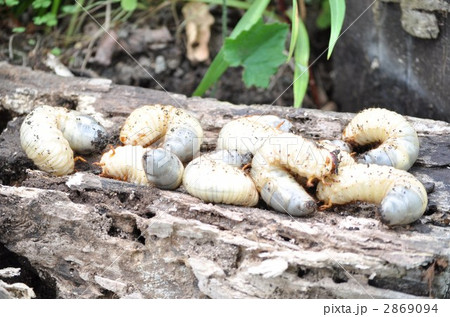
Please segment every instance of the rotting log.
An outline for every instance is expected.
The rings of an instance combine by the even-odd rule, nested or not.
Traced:
[[[208,204],[187,194],[182,187],[174,192],[145,187],[99,177],[98,167],[78,161],[76,167],[79,172],[65,177],[53,177],[37,170],[19,146],[19,129],[24,115],[40,104],[61,105],[93,115],[106,126],[112,136],[111,143],[116,142],[120,126],[131,111],[140,105],[152,103],[168,103],[190,110],[199,118],[206,134],[204,150],[213,149],[218,132],[225,123],[237,117],[253,114],[277,114],[294,122],[296,133],[312,138],[337,138],[353,114],[264,106],[240,106],[214,100],[194,98],[141,88],[115,85],[104,79],[67,78],[0,63],[0,113],[7,113],[12,118],[0,137],[0,235],[0,243],[13,252],[26,258],[42,277],[55,287],[57,296],[63,298],[133,297],[158,298],[403,298],[429,297],[450,298],[450,212],[449,141],[450,125],[444,122],[413,118],[409,119],[418,132],[421,144],[420,158],[411,170],[430,190],[427,214],[410,226],[389,228],[376,219],[376,206],[357,203],[314,214],[307,218],[294,218],[266,209],[262,204],[255,208]],[[99,154],[87,158],[90,163],[99,160]]]

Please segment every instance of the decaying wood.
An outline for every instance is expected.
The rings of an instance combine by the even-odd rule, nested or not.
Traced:
[[[131,111],[142,104],[155,103],[168,103],[193,111],[199,118],[207,136],[205,150],[214,148],[217,133],[225,123],[236,117],[254,114],[277,114],[293,121],[297,133],[313,138],[337,138],[353,114],[263,106],[239,106],[207,99],[193,98],[135,87],[117,86],[104,79],[61,78],[53,75],[0,63],[0,107],[15,117],[0,137],[0,224],[0,242],[13,252],[27,258],[36,270],[55,285],[58,296],[64,298],[126,297],[171,298],[211,297],[216,298],[410,298],[428,296],[450,298],[450,221],[449,144],[450,125],[444,122],[410,118],[420,137],[421,147],[420,158],[411,171],[430,189],[428,211],[420,220],[407,227],[388,228],[377,219],[375,205],[354,204],[315,214],[308,218],[294,218],[265,209],[207,204],[189,195],[181,188],[176,191],[167,191],[101,178],[97,167],[79,161],[76,166],[79,172],[65,177],[53,177],[36,170],[20,148],[18,134],[23,115],[39,104],[67,106],[92,115],[104,124],[112,135],[112,143],[116,142],[120,126]],[[87,158],[91,163],[99,159],[97,155]]]

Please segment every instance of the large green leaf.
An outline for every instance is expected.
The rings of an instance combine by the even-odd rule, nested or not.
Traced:
[[[331,31],[327,58],[329,59],[331,55],[337,40],[341,31],[345,16],[346,6],[345,0],[329,0],[330,5],[331,19]]]
[[[309,37],[305,26],[302,20],[299,18],[298,33],[298,38],[295,50],[294,58],[295,62],[294,77],[293,89],[294,95],[294,107],[299,108],[303,100],[307,90],[309,79],[308,65],[309,61],[310,49]]]
[[[260,20],[248,30],[242,32],[234,39],[226,39],[224,47],[224,57],[226,62],[231,66],[244,66],[243,79],[247,87],[254,85],[258,87],[267,88],[270,78],[285,61],[286,57],[283,53],[283,51],[288,30],[288,25],[283,23],[265,24]]]
[[[202,80],[192,95],[196,96],[200,96],[204,94],[208,88],[212,86],[221,76],[230,65],[224,60],[223,47],[217,55],[211,64],[207,71]],[[240,20],[233,30],[229,37],[233,39],[239,35],[243,31],[251,28],[262,16],[270,0],[255,0],[251,6],[248,10]]]

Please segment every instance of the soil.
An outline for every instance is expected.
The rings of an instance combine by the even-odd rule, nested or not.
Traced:
[[[222,47],[221,6],[213,6],[211,10],[215,20],[211,30],[210,48],[210,58],[207,62],[194,64],[187,59],[185,44],[186,40],[185,31],[179,21],[182,6],[179,2],[176,7],[176,17],[170,7],[165,7],[147,19],[136,21],[132,18],[112,29],[109,33],[117,35],[119,43],[131,53],[135,61],[120,48],[112,46],[115,51],[109,64],[104,66],[96,60],[95,55],[102,41],[110,36],[105,35],[96,41],[89,61],[84,69],[82,67],[92,35],[100,28],[92,21],[86,21],[83,31],[88,40],[75,42],[65,47],[62,42],[66,22],[60,22],[60,27],[48,34],[36,27],[28,28],[26,33],[13,35],[10,31],[0,34],[0,60],[6,60],[11,63],[23,65],[42,70],[51,71],[43,62],[47,53],[54,47],[62,48],[60,60],[77,76],[109,78],[118,84],[138,86],[146,88],[161,89],[190,96],[206,72],[213,58]],[[292,64],[283,64],[273,77],[268,89],[254,88],[246,88],[241,78],[242,68],[229,68],[217,84],[206,93],[203,97],[211,97],[236,104],[272,104],[286,106],[291,106],[293,102],[292,83],[293,75]],[[328,102],[328,96],[332,93],[331,63],[326,61],[325,54],[310,70],[310,86],[302,107],[313,108],[320,108]],[[308,7],[308,18],[306,22],[310,34],[311,56],[310,61],[315,60],[318,55],[324,51],[328,43],[329,31],[319,31],[314,23],[318,12],[317,8]],[[136,42],[143,41],[142,31],[158,30],[166,26],[171,36],[171,40],[145,45]],[[228,14],[228,35],[244,12],[229,7]],[[1,27],[7,29],[14,25],[27,25],[26,15],[19,21],[11,17],[0,23]],[[335,105],[331,103],[331,109],[335,110]],[[8,48],[12,43],[12,51]]]

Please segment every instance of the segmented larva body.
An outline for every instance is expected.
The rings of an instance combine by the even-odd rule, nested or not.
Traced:
[[[145,173],[142,160],[145,150],[142,146],[125,145],[111,150],[103,154],[99,164],[102,168],[102,176],[133,183],[140,185],[149,185],[149,182]]]
[[[203,155],[195,159],[188,164],[185,169],[183,179],[183,184],[185,188],[190,194],[203,200],[206,202],[221,203],[246,206],[253,206],[257,204],[259,196],[255,186],[251,178],[243,171],[239,167],[249,161],[250,156],[241,156],[235,151],[220,150],[210,154]]]
[[[254,182],[264,201],[275,210],[282,213],[287,213],[293,216],[304,216],[316,211],[317,205],[315,201],[295,179],[292,175],[283,168],[277,165],[267,165],[262,168],[257,164],[255,168],[252,164],[252,168],[250,174]]]
[[[275,136],[269,137],[259,149],[255,152],[252,164],[252,170],[256,166],[258,169],[267,165],[274,165],[283,167],[296,175],[307,178],[309,183],[316,179],[321,179],[335,172],[338,163],[335,154],[312,141],[291,133],[282,133]]]
[[[370,163],[382,165],[392,166],[399,169],[407,170],[413,165],[417,158],[419,153],[419,140],[416,132],[410,123],[401,115],[389,110],[377,108],[370,108],[361,112],[354,117],[343,131],[343,140],[355,146],[361,146],[373,144],[380,144],[379,146],[363,154],[358,161],[361,163]]]
[[[294,143],[300,146],[305,145],[304,143],[298,144],[299,139],[295,136],[291,134],[283,134],[283,131],[287,132],[292,128],[292,124],[287,120],[279,118],[275,116],[252,116],[234,120],[225,125],[219,134],[218,147],[230,150],[236,150],[241,153],[245,153],[249,152],[256,155],[252,162],[252,168],[250,174],[256,185],[264,201],[276,211],[289,213],[290,215],[303,216],[313,212],[316,208],[316,202],[295,179],[290,173],[288,168],[275,158],[275,162],[270,159],[266,163],[265,156],[272,156],[267,152],[269,146],[259,152],[258,149],[264,144],[271,138],[274,141],[279,139],[294,138]],[[303,150],[308,151],[307,146]],[[279,144],[280,148],[283,144]],[[317,148],[314,144],[313,148]]]
[[[158,141],[162,142],[159,146],[175,154],[182,162],[189,162],[199,152],[203,139],[203,131],[198,120],[185,110],[176,108],[169,105],[147,105],[134,110],[126,120],[124,125],[120,133],[120,138],[121,142],[127,145],[140,145],[144,147],[148,146]]]
[[[390,167],[371,164],[355,164],[340,167],[338,174],[330,176],[325,182],[319,182],[317,189],[317,197],[321,200],[326,202],[327,206],[334,204],[344,204],[356,201],[364,201],[381,205],[380,215],[383,222],[389,225],[402,225],[411,223],[420,218],[423,214],[427,205],[427,194],[425,188],[414,176],[407,172]]]
[[[337,167],[337,162],[335,154],[307,139],[290,133],[284,133],[268,138],[266,141],[255,153],[252,163],[251,175],[263,199],[276,210],[280,212],[286,212],[294,216],[303,216],[312,213],[316,208],[316,202],[295,179],[290,173],[298,177],[303,177],[308,179],[307,184],[311,184],[314,179],[322,179],[326,176],[334,172]]]
[[[71,111],[64,108],[47,106],[42,106],[35,109],[27,115],[21,127],[20,131],[21,145],[27,155],[40,169],[58,176],[69,174],[74,171],[74,163],[73,150],[83,154],[103,149],[107,141],[107,134],[105,128],[92,118],[75,111]]]
[[[253,154],[265,141],[268,137],[279,134],[283,132],[288,132],[292,125],[289,121],[272,115],[267,115],[259,116],[255,115],[241,118],[231,121],[222,128],[219,134],[217,145],[217,149],[237,150],[241,154],[249,153],[249,152]]]

